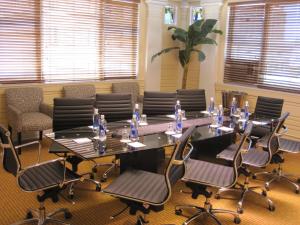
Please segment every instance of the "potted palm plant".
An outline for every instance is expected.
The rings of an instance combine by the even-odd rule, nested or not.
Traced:
[[[173,50],[178,50],[178,57],[181,65],[183,69],[182,86],[183,89],[186,89],[187,81],[187,77],[191,56],[192,53],[198,53],[198,60],[201,62],[205,60],[205,56],[204,52],[197,48],[195,48],[199,46],[205,44],[210,44],[215,45],[217,44],[215,40],[206,36],[211,33],[222,34],[221,30],[214,29],[215,25],[216,25],[217,21],[216,19],[202,19],[197,21],[190,25],[187,31],[181,28],[174,26],[170,26],[167,28],[173,32],[171,38],[174,40],[178,40],[182,45],[178,46],[166,48],[155,54],[151,57],[151,62],[158,56],[162,54],[167,53]]]

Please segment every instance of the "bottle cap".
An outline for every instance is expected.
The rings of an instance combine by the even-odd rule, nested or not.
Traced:
[[[212,97],[211,96],[210,101],[214,101],[214,98]]]
[[[222,109],[223,107],[221,103],[219,106],[219,109]]]
[[[180,104],[180,100],[176,100],[178,101],[175,103]]]
[[[102,113],[100,117],[102,119],[102,121],[105,117]]]
[[[94,108],[94,114],[98,114],[99,113],[99,109],[98,108]]]
[[[135,105],[135,109],[139,109],[139,104],[137,102]]]
[[[235,101],[236,101],[236,98],[234,96],[232,100]]]
[[[245,106],[249,106],[249,102],[247,101],[245,101]]]

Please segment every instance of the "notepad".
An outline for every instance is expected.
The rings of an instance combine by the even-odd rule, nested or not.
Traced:
[[[222,131],[229,132],[233,131],[235,129],[231,128],[222,126],[222,127],[217,128]]]
[[[255,125],[262,125],[260,126],[265,125],[266,125],[269,123],[262,121],[253,121],[251,122]]]
[[[179,138],[183,135],[180,133],[178,134],[177,134],[171,135],[176,138]]]
[[[136,148],[144,147],[147,145],[142,144],[144,143],[136,142],[132,142],[128,144],[130,146]]]
[[[165,115],[169,118],[175,119],[175,115],[169,114],[171,115]],[[187,120],[187,118],[185,117],[183,118],[181,119],[183,120]]]
[[[200,111],[200,113],[207,114],[211,114],[207,111]]]
[[[149,124],[145,122],[144,122],[140,122],[139,125],[141,126],[145,126]]]
[[[129,139],[121,139],[120,142],[125,143],[130,143],[132,141]]]
[[[216,128],[220,127],[220,125],[212,124],[208,126],[211,128]]]
[[[165,134],[170,135],[174,135],[176,133],[173,131],[166,131]]]
[[[78,139],[73,139],[73,141],[79,144],[82,144],[91,142],[92,141],[88,138],[76,138]]]

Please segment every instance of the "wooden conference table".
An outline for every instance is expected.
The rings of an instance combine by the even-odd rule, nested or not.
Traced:
[[[141,169],[153,172],[158,172],[158,165],[164,155],[163,148],[174,145],[176,141],[179,137],[175,135],[166,134],[169,124],[174,122],[174,117],[163,115],[161,116],[147,117],[148,125],[142,126],[138,128],[139,134],[139,142],[144,145],[140,147],[133,146],[129,143],[125,143],[121,142],[122,132],[125,128],[129,130],[129,125],[128,121],[120,121],[108,123],[108,130],[105,151],[100,151],[97,142],[92,140],[97,136],[97,132],[94,132],[91,126],[82,127],[60,131],[45,135],[56,143],[68,149],[70,152],[84,160],[92,160],[103,157],[118,155],[120,159],[121,173],[129,167],[137,169]],[[234,131],[226,131],[208,127],[212,123],[212,118],[205,114],[197,112],[186,113],[186,120],[183,121],[184,130],[193,124],[197,126],[191,137],[191,141],[195,149],[192,158],[200,158],[205,157],[209,160],[214,159],[216,155],[234,141]],[[230,119],[224,118],[228,121]]]

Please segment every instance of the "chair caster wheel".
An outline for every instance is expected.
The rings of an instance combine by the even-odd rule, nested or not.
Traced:
[[[277,173],[277,169],[274,169],[273,168],[272,173],[276,174]]]
[[[101,186],[99,185],[96,186],[96,191],[99,192],[101,191]]]
[[[266,191],[269,191],[270,189],[268,184],[266,185],[265,186]]]
[[[97,173],[97,168],[93,167],[95,168],[92,168],[92,172],[95,173]]]
[[[104,183],[105,182],[107,181],[107,178],[103,178],[105,177],[101,178],[101,180],[100,181]]]
[[[261,194],[266,197],[267,195],[267,194],[266,190],[263,190]]]
[[[64,217],[65,219],[69,219],[72,218],[72,214],[71,213],[67,211],[67,212],[64,213]]]
[[[275,211],[275,206],[273,205],[269,205],[268,209],[270,209],[268,210],[272,212]]]
[[[34,217],[33,216],[32,212],[28,211],[30,212],[27,212],[26,217],[26,219],[30,219]]]
[[[92,174],[90,174],[90,179],[94,180],[92,179],[94,179],[94,175]]]
[[[297,183],[300,183],[300,178],[298,178],[297,181]]]
[[[215,197],[215,199],[220,199],[220,194],[216,194]]]
[[[257,177],[258,176],[254,175],[253,174],[252,179],[256,180],[254,179],[257,179]]]
[[[294,191],[296,192],[294,193],[299,194],[299,189],[298,189]]]
[[[241,219],[239,217],[235,217],[234,220],[235,225],[236,224],[240,224],[241,223]]]
[[[239,214],[243,214],[243,209],[239,207],[237,210],[237,211]]]
[[[74,199],[74,194],[69,194],[68,197],[70,199]]]
[[[182,215],[182,210],[180,209],[175,209],[175,214],[178,215]]]

